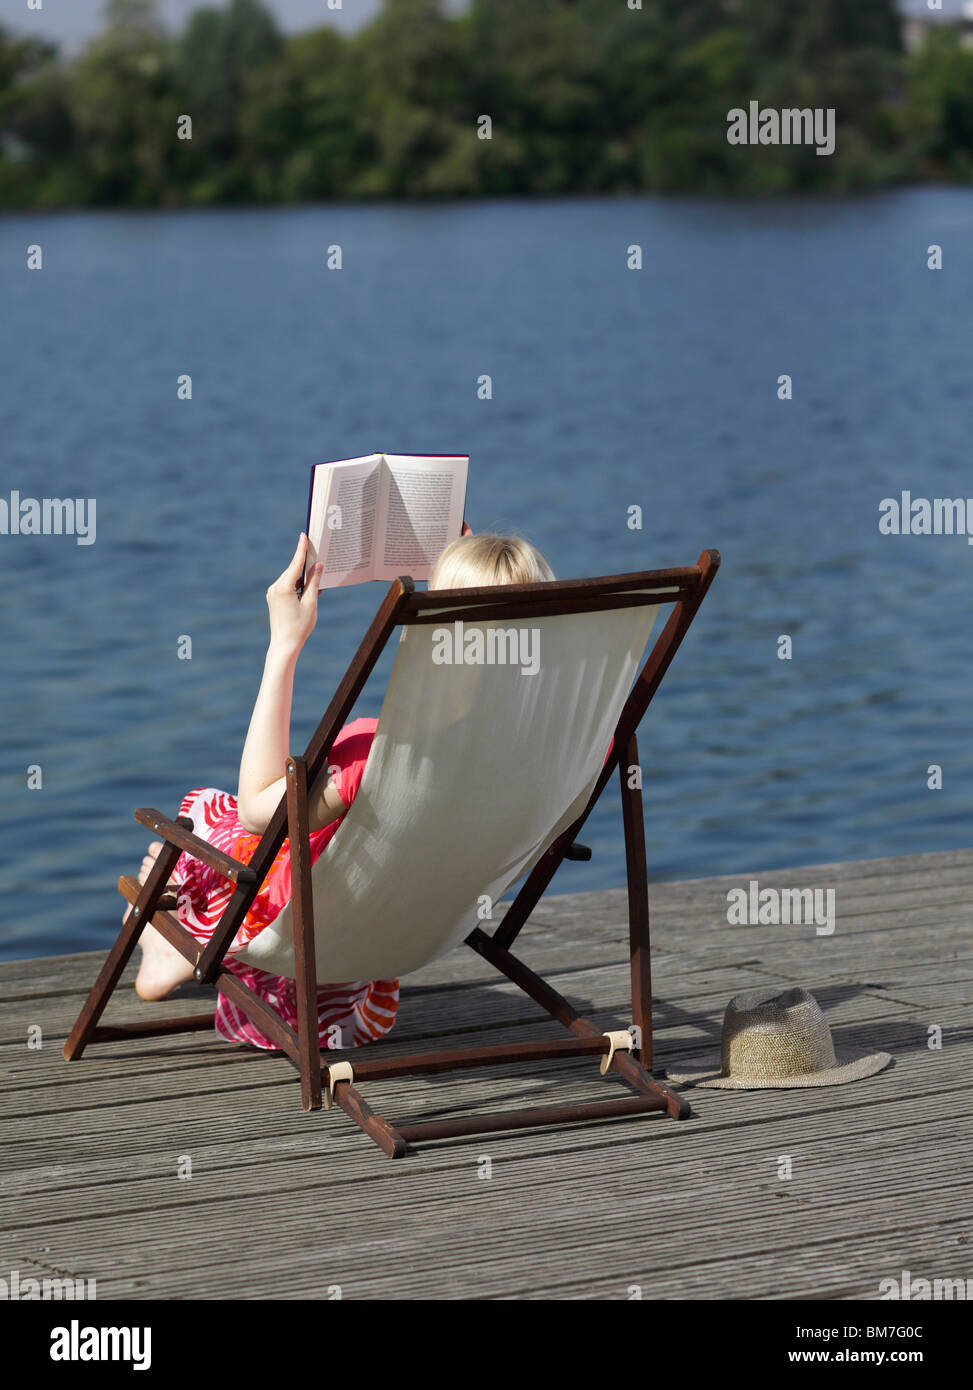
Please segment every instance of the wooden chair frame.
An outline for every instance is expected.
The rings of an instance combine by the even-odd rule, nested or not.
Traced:
[[[410,1143],[480,1133],[569,1123],[659,1110],[681,1120],[691,1108],[676,1092],[652,1076],[652,1016],[648,890],[641,787],[630,787],[627,769],[638,764],[637,728],[720,566],[719,552],[704,549],[695,566],[576,581],[417,593],[409,578],[394,580],[305,752],[287,760],[286,790],[248,866],[197,838],[188,818],[170,819],[151,809],[137,809],[135,819],[158,835],[165,844],[144,884],[123,876],[118,887],[132,907],[63,1049],[66,1060],[80,1059],[88,1043],[210,1029],[213,1013],[104,1027],[98,1022],[147,921],[193,965],[196,983],[214,984],[270,1037],[299,1070],[303,1109],[313,1111],[332,1098],[389,1157],[401,1157]],[[445,613],[468,622],[514,619],[669,602],[675,605],[631,690],[617,722],[612,749],[580,817],[555,840],[532,869],[493,935],[476,927],[466,943],[566,1028],[571,1037],[353,1062],[353,1080],[334,1078],[319,1049],[308,804],[318,780],[327,775],[329,751],[396,626],[441,623]],[[574,840],[616,769],[620,780],[627,873],[634,1048],[614,1051],[607,1035],[510,951],[512,945],[564,858],[590,857]],[[369,1107],[354,1082],[567,1056],[604,1057],[612,1052],[609,1066],[635,1093],[629,1097],[393,1126]],[[224,956],[286,837],[290,845],[298,1027],[294,1030],[224,965]],[[236,885],[225,910],[205,948],[164,905],[168,879],[183,850],[214,868]]]

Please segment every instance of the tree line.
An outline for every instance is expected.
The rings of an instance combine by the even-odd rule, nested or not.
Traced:
[[[952,28],[936,25],[917,54],[903,53],[896,0],[817,0],[807,7],[790,0],[640,0],[537,0],[475,0],[463,14],[443,14],[439,0],[388,0],[374,21],[350,36],[328,26],[288,38],[260,0],[233,0],[225,9],[198,8],[175,35],[162,28],[155,0],[106,0],[103,30],[77,54],[64,56],[50,43],[0,25],[0,203],[3,207],[168,206],[316,200],[651,192],[780,193],[812,189],[843,191],[922,179],[973,181],[973,56]],[[756,97],[763,107],[835,108],[837,149],[825,159],[806,146],[734,146],[727,142],[727,113]]]

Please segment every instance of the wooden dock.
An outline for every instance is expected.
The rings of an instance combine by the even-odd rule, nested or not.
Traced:
[[[0,964],[0,1278],[96,1278],[98,1298],[878,1298],[881,1279],[973,1277],[973,850],[755,874],[761,886],[836,889],[837,928],[831,937],[811,927],[726,925],[727,889],[747,886],[751,875],[652,885],[653,985],[658,1066],[717,1047],[723,1007],[747,987],[801,984],[815,993],[838,1042],[891,1051],[895,1064],[877,1076],[845,1087],[744,1093],[688,1090],[695,1117],[681,1123],[659,1116],[437,1143],[387,1161],[339,1109],[304,1115],[292,1066],[281,1057],[224,1044],[209,1033],[95,1045],[79,1063],[65,1063],[60,1050],[103,956],[91,953]],[[461,950],[404,981],[399,1020],[389,1039],[368,1055],[561,1035],[472,951]],[[605,1028],[622,1027],[628,981],[625,893],[615,891],[550,898],[518,940],[518,954]],[[605,1095],[620,1082],[600,1077],[595,1059],[513,1066],[505,1076],[477,1070],[364,1088],[393,1122]],[[193,1012],[191,985],[179,990],[189,1007],[143,1005],[123,982],[104,1021],[136,1021],[150,1009]],[[28,1047],[28,1030],[41,1028],[43,1047]]]

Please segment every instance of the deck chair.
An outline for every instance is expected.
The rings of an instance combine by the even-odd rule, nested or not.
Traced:
[[[647,878],[637,728],[719,568],[719,552],[706,550],[694,566],[584,580],[418,592],[409,578],[394,580],[303,756],[287,758],[285,793],[248,867],[194,836],[191,822],[141,808],[134,817],[165,843],[144,885],[126,876],[118,884],[132,908],[63,1050],[68,1061],[80,1058],[88,1043],[212,1028],[212,1014],[104,1027],[98,1022],[147,921],[193,964],[197,983],[214,984],[270,1036],[299,1070],[304,1110],[337,1104],[390,1158],[425,1140],[658,1111],[684,1119],[690,1108],[678,1094],[652,1076],[652,1013]],[[319,1049],[315,984],[404,977],[464,941],[568,1031],[565,1037],[382,1058],[327,1061]],[[576,838],[609,781],[619,774],[627,871],[632,1026],[605,1033],[513,954],[511,946],[564,858],[591,858]],[[566,1057],[592,1057],[626,1083],[633,1094],[583,1103],[392,1125],[368,1105],[358,1085],[387,1078]],[[308,797],[328,774],[328,753],[392,633],[399,631],[399,645],[360,788],[339,830],[312,867],[310,860]],[[286,837],[289,843],[293,898],[276,919],[238,957],[296,981],[299,1026],[294,1030],[225,967],[224,956]],[[182,850],[211,866],[236,886],[205,949],[164,904],[167,881]],[[489,933],[490,907],[525,874],[523,883],[495,930]],[[673,605],[668,619],[643,662],[659,607]]]

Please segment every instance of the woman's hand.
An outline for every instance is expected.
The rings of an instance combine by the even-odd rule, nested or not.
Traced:
[[[262,833],[269,823],[286,786],[283,775],[290,744],[290,716],[297,655],[316,624],[319,582],[323,566],[318,563],[309,570],[304,592],[299,597],[297,587],[308,550],[308,538],[303,532],[290,565],[267,591],[271,636],[263,675],[241,760],[238,793],[238,813],[241,824],[249,833]]]
[[[316,624],[320,575],[324,565],[316,564],[308,572],[303,594],[298,595],[297,588],[308,551],[309,542],[306,534],[302,532],[293,558],[288,567],[267,591],[271,635],[270,644],[272,649],[285,654],[295,655],[300,651]]]

